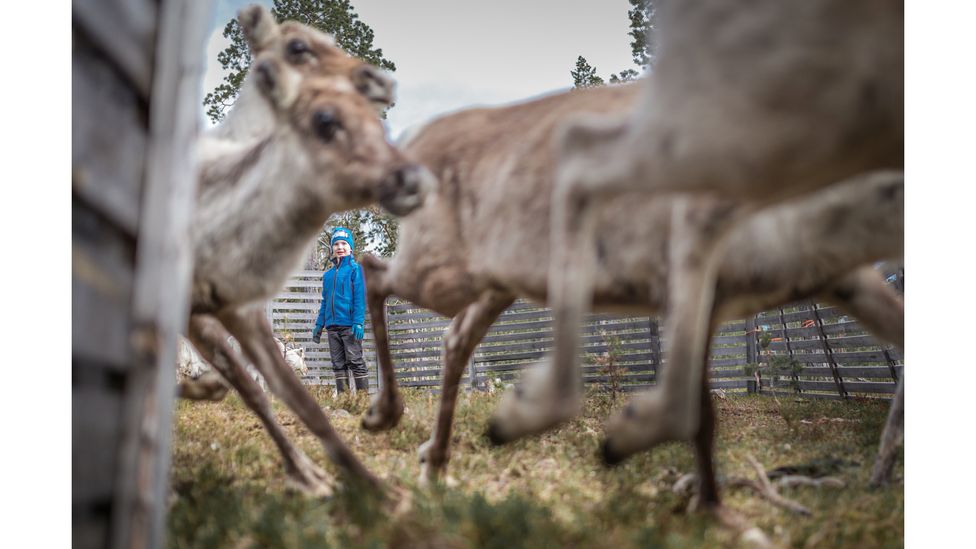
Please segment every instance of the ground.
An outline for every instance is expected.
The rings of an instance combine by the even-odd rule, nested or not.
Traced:
[[[318,500],[285,490],[283,469],[275,448],[255,418],[235,395],[220,403],[180,402],[176,405],[168,536],[169,547],[479,547],[513,549],[520,547],[733,547],[736,536],[701,513],[687,512],[688,498],[671,491],[681,474],[694,471],[693,453],[687,445],[673,444],[637,456],[610,470],[601,465],[596,454],[603,424],[613,404],[608,393],[589,394],[585,415],[553,433],[492,449],[482,434],[497,396],[477,392],[461,396],[448,482],[427,490],[417,486],[416,448],[427,439],[438,400],[427,391],[407,392],[407,411],[398,429],[374,435],[359,429],[359,417],[367,402],[347,396],[334,401],[325,390],[314,392],[318,401],[328,408],[337,430],[371,470],[409,495],[410,504],[393,514],[382,510],[371,500],[343,490],[330,500]],[[716,400],[719,417],[716,463],[721,477],[756,477],[745,456],[752,454],[766,468],[831,460],[842,462],[832,474],[846,481],[846,488],[791,488],[781,493],[811,509],[812,516],[804,517],[775,506],[746,488],[724,490],[725,503],[765,532],[774,542],[790,547],[901,547],[904,541],[903,461],[899,458],[892,487],[870,491],[866,485],[888,403],[868,399],[848,402],[730,395]],[[278,401],[275,412],[293,440],[318,464],[327,464],[321,446]]]

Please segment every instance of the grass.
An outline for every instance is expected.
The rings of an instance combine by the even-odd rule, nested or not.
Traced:
[[[345,395],[336,402],[323,390],[315,398],[329,410],[336,429],[374,473],[411,494],[411,505],[395,514],[380,509],[377,503],[346,490],[325,501],[286,491],[284,471],[273,443],[236,395],[219,403],[179,402],[176,409],[168,535],[170,547],[377,547],[485,548],[556,547],[735,547],[734,535],[702,514],[686,512],[687,498],[674,494],[670,488],[681,474],[694,471],[693,453],[687,445],[671,444],[636,456],[615,469],[605,469],[595,455],[612,399],[606,394],[589,394],[585,415],[549,434],[492,449],[482,434],[497,397],[477,392],[460,397],[449,476],[446,484],[427,489],[418,488],[416,448],[427,439],[438,401],[430,393],[406,391],[407,411],[398,429],[376,435],[361,431],[358,422],[367,401]],[[896,481],[889,489],[868,490],[867,479],[888,403],[873,401],[835,402],[732,395],[716,400],[719,420],[716,462],[720,476],[754,476],[744,456],[751,454],[768,469],[835,457],[853,463],[834,473],[848,483],[845,489],[799,487],[781,492],[813,510],[811,518],[794,515],[745,490],[724,490],[724,502],[754,523],[776,542],[791,547],[902,547],[904,508],[901,459],[895,470]],[[334,473],[317,441],[276,401],[275,414],[291,437],[312,459]]]

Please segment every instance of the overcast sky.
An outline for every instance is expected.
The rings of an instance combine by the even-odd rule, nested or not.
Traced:
[[[388,114],[391,137],[395,138],[405,129],[443,113],[474,106],[502,104],[572,87],[570,71],[574,69],[577,57],[583,54],[603,78],[635,66],[631,57],[627,0],[409,0],[353,0],[352,4],[362,20],[375,31],[374,46],[382,48],[385,57],[396,64],[397,104]],[[207,73],[204,80],[205,93],[213,89],[223,76],[215,57],[228,43],[221,35],[224,26],[241,7],[255,2],[251,0],[217,0],[207,51]],[[271,7],[272,1],[257,2]]]

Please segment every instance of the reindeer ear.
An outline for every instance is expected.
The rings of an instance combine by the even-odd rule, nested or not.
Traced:
[[[252,54],[255,56],[268,47],[273,40],[279,36],[278,26],[273,17],[265,8],[259,5],[252,5],[242,9],[238,15],[238,21],[246,39]]]
[[[394,92],[395,82],[385,71],[371,65],[363,65],[353,71],[351,79],[357,91],[367,99],[379,113],[393,105],[395,98]]]

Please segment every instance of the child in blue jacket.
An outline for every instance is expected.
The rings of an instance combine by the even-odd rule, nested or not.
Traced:
[[[353,370],[356,390],[368,391],[368,371],[362,356],[362,340],[364,336],[365,288],[361,267],[353,258],[354,244],[351,231],[341,226],[334,230],[331,239],[334,267],[324,273],[321,305],[312,338],[315,343],[319,343],[323,326],[327,331],[330,353],[336,380],[336,388],[339,393],[349,390],[347,369]]]

